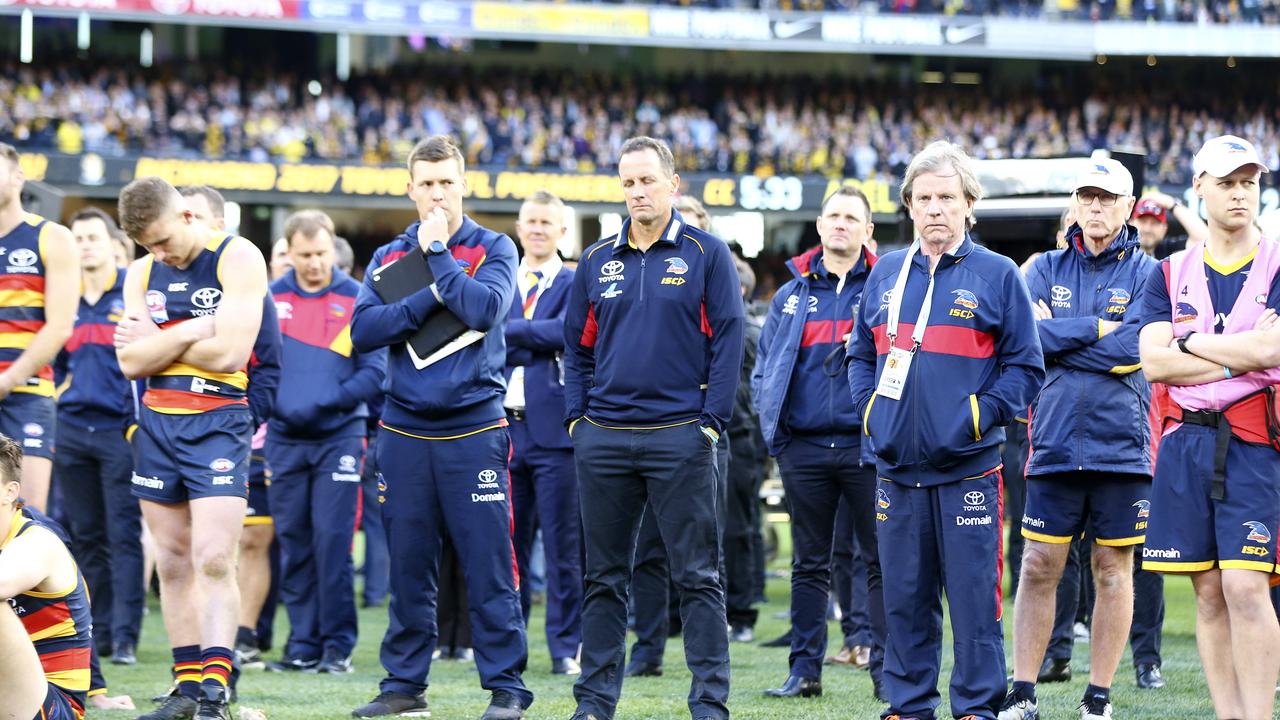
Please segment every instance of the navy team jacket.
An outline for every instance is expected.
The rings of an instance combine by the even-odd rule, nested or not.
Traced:
[[[471,431],[504,419],[506,343],[503,330],[515,291],[516,249],[508,236],[482,227],[466,216],[461,227],[447,242],[448,252],[427,256],[439,297],[427,287],[399,301],[386,303],[373,287],[373,272],[367,273],[355,305],[351,328],[352,343],[357,352],[368,353],[384,347],[388,348],[386,395],[381,424],[391,429],[436,436]],[[406,342],[431,314],[446,308],[470,328],[484,332],[484,338],[419,371],[408,353]],[[376,250],[368,267],[376,268],[389,263],[418,248],[417,234],[419,225],[416,221],[394,240]]]
[[[82,296],[79,301],[73,334],[57,356],[53,365],[58,389],[58,422],[81,428],[98,429],[109,426],[114,429],[132,415],[128,384],[119,367],[113,344],[115,326],[124,314],[123,289],[126,270],[119,267],[111,284],[94,304],[89,304]]]
[[[1044,381],[1043,358],[1027,288],[1017,266],[1009,259],[977,245],[967,236],[953,252],[941,256],[936,267],[932,307],[922,347],[916,352],[899,401],[874,394],[890,348],[886,330],[890,296],[908,250],[895,251],[882,257],[872,270],[866,284],[850,348],[849,378],[855,404],[863,419],[864,437],[870,441],[880,475],[894,482],[921,487],[939,485],[991,472],[1001,464],[1000,446],[1005,438],[1004,427],[1028,406]],[[928,258],[918,253],[913,257],[904,293],[896,346],[908,350],[929,280]]]
[[[722,433],[732,412],[743,356],[744,312],[737,272],[727,245],[717,237],[686,224],[675,210],[660,239],[643,254],[629,239],[630,219],[625,219],[619,234],[596,243],[584,252],[572,286],[565,323],[565,425],[584,416],[607,427],[648,428],[696,422]]]
[[[352,344],[350,330],[351,317],[360,285],[342,270],[335,268],[330,285],[316,292],[305,292],[298,284],[295,271],[291,270],[270,285],[283,342],[282,365],[289,371],[282,377],[268,430],[270,435],[292,439],[313,440],[339,436],[364,435],[368,411],[366,402],[380,391],[385,372],[386,352],[383,348],[369,353],[355,353]]]
[[[1136,302],[1144,282],[1157,262],[1141,251],[1136,229],[1127,224],[1108,248],[1096,257],[1084,247],[1079,226],[1073,224],[1068,233],[1068,247],[1041,255],[1029,270],[1027,281],[1033,302],[1039,300],[1050,306],[1054,318],[1037,322],[1047,370],[1046,381],[1030,410],[1031,447],[1026,475],[1081,471],[1152,474],[1154,458],[1151,429],[1148,417],[1151,389],[1140,369],[1138,338],[1141,323]],[[1122,321],[1120,328],[1100,338],[1100,320]]]
[[[818,246],[786,262],[795,277],[776,291],[761,335],[756,368],[752,378],[752,388],[764,438],[770,454],[776,456],[787,445],[793,433],[828,436],[824,441],[840,442],[840,437],[851,437],[852,445],[841,442],[840,446],[858,447],[861,422],[848,391],[844,362],[844,337],[852,332],[853,320],[869,271],[878,258],[864,247],[861,260],[851,271],[842,293],[836,293],[836,283],[821,266],[822,248]],[[838,345],[841,349],[837,359],[834,380],[828,371],[827,357]]]
[[[531,318],[524,318],[523,299],[517,293],[513,300],[506,327],[507,357],[506,378],[510,378],[513,368],[523,365],[526,421],[533,440],[540,447],[552,449],[571,449],[572,445],[563,423],[565,402],[563,362],[564,340],[564,318],[575,271],[563,265],[538,298]]]

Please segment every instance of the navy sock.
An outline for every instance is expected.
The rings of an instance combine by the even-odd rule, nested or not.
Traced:
[[[193,700],[199,697],[199,687],[202,675],[201,648],[197,645],[172,648],[173,663],[173,674],[180,694]]]
[[[1015,681],[1012,686],[1012,694],[1016,697],[1028,700],[1034,703],[1036,700],[1035,683],[1031,682]]]
[[[1110,687],[1100,687],[1089,683],[1084,694],[1084,699],[1095,697],[1101,698],[1103,700],[1109,702]]]

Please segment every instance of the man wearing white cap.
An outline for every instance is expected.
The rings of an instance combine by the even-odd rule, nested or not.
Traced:
[[[1025,545],[1015,611],[1015,681],[1000,711],[999,720],[1029,720],[1040,716],[1034,688],[1053,626],[1056,590],[1074,538],[1088,528],[1094,540],[1092,561],[1097,597],[1092,623],[1090,679],[1078,712],[1083,720],[1111,718],[1110,687],[1127,640],[1133,611],[1133,548],[1143,542],[1153,463],[1148,415],[1151,390],[1138,365],[1139,315],[1129,307],[1156,263],[1141,251],[1138,230],[1126,223],[1134,204],[1132,176],[1113,159],[1093,159],[1078,177],[1073,194],[1076,222],[1067,231],[1065,248],[1043,254],[1031,267],[1027,279],[1046,367],[1046,383],[1031,407],[1026,509],[1021,524]]]
[[[1197,598],[1197,643],[1218,718],[1271,719],[1280,660],[1280,628],[1268,597],[1268,584],[1276,569],[1276,539],[1280,534],[1280,452],[1276,450],[1274,387],[1280,379],[1280,327],[1276,313],[1280,306],[1280,243],[1262,237],[1253,224],[1259,205],[1259,177],[1267,170],[1253,146],[1241,137],[1225,136],[1209,139],[1194,159],[1194,189],[1205,202],[1210,233],[1205,244],[1173,255],[1152,272],[1141,297],[1140,357],[1148,380],[1167,384],[1170,399],[1162,404],[1163,436],[1155,472],[1143,566],[1148,571],[1190,574]]]

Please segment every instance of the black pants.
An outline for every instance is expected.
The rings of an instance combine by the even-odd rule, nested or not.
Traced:
[[[724,596],[720,578],[720,525],[717,508],[720,502],[714,470],[716,452],[711,442],[695,423],[654,430],[622,430],[602,428],[583,419],[575,428],[574,439],[586,552],[581,657],[582,673],[573,688],[578,710],[608,720],[613,717],[622,686],[627,599],[639,525],[646,503],[652,510],[662,538],[669,552],[672,577],[680,593],[686,663],[693,674],[688,704],[694,718],[728,718],[729,659]]]
[[[872,468],[858,465],[858,448],[831,448],[794,439],[777,458],[791,511],[793,550],[791,610],[792,634],[790,670],[793,675],[815,679],[820,678],[827,645],[827,613],[830,591],[834,530],[837,510],[842,498],[849,506],[851,522],[862,557],[868,568],[869,606],[872,630],[873,673],[879,676],[884,648],[884,602],[875,523],[876,476]]]
[[[63,505],[75,557],[90,590],[95,642],[101,654],[110,654],[114,645],[137,643],[141,626],[144,600],[140,504],[131,494],[132,453],[120,427],[94,428],[81,427],[59,419],[57,451],[54,455],[54,481],[62,487]]]
[[[1162,633],[1165,611],[1163,574],[1147,571],[1141,569],[1142,546],[1135,546],[1134,587],[1134,611],[1130,634],[1130,640],[1134,666],[1149,664],[1162,665],[1161,651]]]
[[[759,614],[754,606],[756,595],[755,567],[757,563],[756,553],[760,551],[759,531],[760,513],[759,492],[763,479],[763,467],[759,455],[759,449],[749,434],[732,435],[727,467],[727,499],[725,517],[724,556],[727,618],[733,627],[753,627]]]
[[[667,548],[663,541],[658,523],[651,509],[646,508],[642,518],[636,545],[631,592],[636,640],[631,651],[632,660],[662,665],[667,639],[682,631],[677,591],[670,573]],[[731,447],[728,435],[722,435],[717,446],[716,465],[717,510],[723,548],[727,485],[725,481]],[[725,556],[722,552],[719,568],[722,586],[727,586]]]

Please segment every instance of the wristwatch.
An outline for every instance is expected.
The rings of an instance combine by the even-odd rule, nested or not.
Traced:
[[[1193,354],[1187,347],[1186,343],[1193,334],[1195,334],[1195,330],[1188,333],[1188,334],[1177,339],[1177,346],[1182,353],[1189,354]]]
[[[443,254],[447,248],[445,243],[436,239],[430,243],[428,247],[429,253],[433,255]]]

